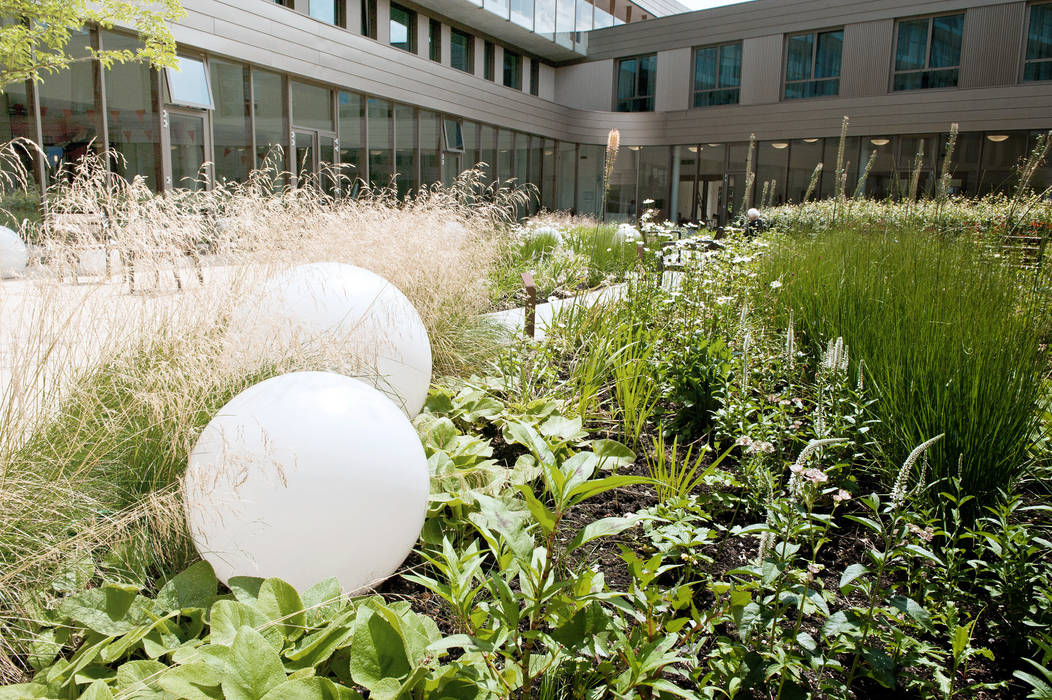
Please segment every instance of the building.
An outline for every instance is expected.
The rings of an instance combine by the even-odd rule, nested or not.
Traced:
[[[1005,187],[1017,162],[1041,131],[1052,128],[1052,2],[973,0],[759,0],[691,13],[671,0],[344,0],[184,0],[187,16],[172,28],[180,48],[181,69],[156,72],[135,64],[104,70],[85,62],[38,85],[11,85],[0,98],[0,141],[21,135],[40,141],[46,156],[34,163],[34,176],[44,182],[88,148],[114,149],[122,155],[111,167],[125,175],[142,174],[154,187],[207,186],[218,178],[240,179],[269,160],[302,182],[315,178],[329,188],[326,163],[373,183],[395,182],[401,191],[455,176],[461,169],[484,161],[491,177],[536,183],[542,207],[595,214],[602,202],[601,175],[607,132],[620,128],[623,146],[611,181],[606,213],[609,218],[635,217],[647,198],[669,218],[723,223],[741,204],[751,134],[755,134],[755,199],[766,189],[771,202],[800,201],[818,161],[825,164],[819,192],[831,194],[842,116],[851,117],[844,158],[849,193],[872,157],[866,192],[877,196],[902,192],[920,153],[923,191],[932,189],[951,122],[961,125],[951,184],[959,192],[982,193]],[[72,49],[132,47],[136,38],[119,32],[85,28]],[[192,181],[204,162],[212,162],[204,182]]]

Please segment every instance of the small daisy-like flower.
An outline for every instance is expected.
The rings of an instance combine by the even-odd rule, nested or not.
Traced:
[[[832,496],[833,500],[838,503],[844,501],[851,500],[852,497],[850,493],[845,490],[841,489],[837,493]]]
[[[769,285],[771,289],[777,289],[781,287],[782,287],[782,282],[779,280],[774,280]]]

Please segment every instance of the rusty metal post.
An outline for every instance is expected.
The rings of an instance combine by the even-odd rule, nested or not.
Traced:
[[[537,292],[536,285],[531,273],[525,271],[521,276],[526,292],[526,305],[524,311],[525,315],[524,330],[527,337],[533,338],[535,334],[536,300],[536,296]]]

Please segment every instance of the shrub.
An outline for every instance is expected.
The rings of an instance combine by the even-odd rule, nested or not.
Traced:
[[[850,347],[853,367],[861,360],[876,401],[873,408],[881,422],[880,446],[888,466],[900,464],[913,447],[942,432],[947,436],[929,452],[933,478],[960,476],[967,492],[979,495],[1007,485],[1027,468],[1028,449],[1040,429],[1039,404],[1044,401],[1041,381],[1047,371],[1040,330],[1045,322],[1045,296],[1029,275],[1007,265],[997,253],[964,237],[950,240],[908,228],[889,228],[879,231],[844,228],[809,238],[795,237],[778,240],[759,276],[764,289],[777,279],[784,285],[774,293],[783,324],[792,310],[814,351],[822,339],[841,336]]]

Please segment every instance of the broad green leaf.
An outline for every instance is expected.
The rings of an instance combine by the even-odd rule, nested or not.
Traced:
[[[218,582],[210,563],[201,560],[168,581],[157,594],[156,601],[165,611],[175,611],[192,608],[200,608],[207,609],[213,604],[217,597]]]
[[[547,507],[536,498],[531,487],[525,483],[516,487],[524,496],[528,508],[535,520],[542,528],[546,534],[551,532],[555,525],[555,516]]]
[[[67,564],[50,584],[57,593],[72,594],[78,593],[86,588],[96,573],[95,563],[90,555],[85,555]]]
[[[576,487],[570,491],[569,496],[573,503],[578,503],[610,490],[636,484],[651,484],[655,481],[649,477],[624,475],[626,476],[614,476],[588,481]]]
[[[278,578],[268,578],[262,585],[259,590],[256,607],[271,621],[275,622],[283,631],[285,637],[290,640],[294,640],[303,634],[306,623],[306,617],[303,603],[295,588],[288,583]]]
[[[159,694],[157,680],[168,668],[165,664],[151,660],[134,660],[122,664],[117,670],[115,681],[120,695],[127,697],[151,697]]]
[[[277,686],[263,696],[263,700],[362,700],[362,696],[349,688],[335,684],[329,679],[318,677],[290,679]]]
[[[579,485],[591,478],[599,464],[599,458],[591,451],[582,451],[571,456],[562,463],[561,468],[566,477],[566,481],[562,488],[565,492],[570,492]]]
[[[28,700],[36,698],[48,698],[48,689],[46,685],[35,683],[25,683],[6,686],[0,686],[0,700]]]
[[[400,633],[384,616],[368,606],[362,605],[355,620],[354,633],[350,650],[350,671],[355,682],[370,690],[377,686],[385,679],[403,679],[411,672],[411,664],[406,652],[405,645]]]
[[[894,596],[887,601],[893,607],[904,612],[924,627],[930,626],[930,617],[926,610],[918,603],[910,598],[902,596]]]
[[[231,645],[226,672],[222,680],[221,685],[226,700],[259,700],[270,690],[285,681],[286,677],[281,661],[277,653],[260,633],[250,627],[244,626],[239,629]]]
[[[259,590],[265,580],[258,577],[240,576],[230,578],[227,585],[234,595],[237,601],[251,605],[255,605],[257,599]]]
[[[591,440],[590,449],[599,457],[601,469],[610,470],[616,467],[625,466],[633,463],[636,458],[636,454],[626,446],[614,440],[606,439]]]
[[[839,585],[841,590],[850,585],[856,579],[865,574],[869,573],[869,569],[862,564],[856,563],[847,567],[842,575]]]
[[[146,613],[146,599],[139,597],[136,587],[114,584],[107,584],[99,588],[91,589],[71,598],[64,600],[58,608],[59,615],[70,619],[76,623],[101,634],[113,636],[119,636],[129,632],[139,625],[148,624],[150,620]]]
[[[519,444],[527,448],[541,463],[551,465],[555,463],[555,457],[548,443],[532,426],[517,420],[509,420],[504,427],[503,436],[506,442],[514,444]]]
[[[200,661],[184,665],[171,667],[157,678],[156,684],[162,690],[183,700],[219,700],[223,697],[220,685],[222,676],[207,663]]]
[[[308,626],[318,626],[327,620],[341,608],[344,602],[342,591],[339,581],[334,577],[330,577],[315,584],[301,594],[303,605],[306,610],[307,622]]]
[[[925,558],[931,561],[940,567],[944,567],[946,565],[939,557],[929,550],[913,543],[905,547],[906,550]]]
[[[539,427],[540,434],[546,437],[556,438],[561,442],[569,442],[579,440],[587,436],[587,433],[582,429],[583,421],[581,417],[569,418],[559,415],[553,415],[545,421]]]
[[[626,516],[624,517],[608,517],[590,523],[579,530],[567,548],[567,553],[597,538],[616,535],[636,525],[641,521],[635,516]]]
[[[87,687],[84,692],[80,695],[79,700],[114,700],[114,696],[108,685],[103,680],[96,680]],[[2,689],[0,689],[0,698],[3,698]],[[30,697],[39,697],[37,696],[27,696]]]
[[[572,617],[551,633],[552,638],[560,644],[568,648],[573,649],[591,642],[594,635],[606,630],[611,624],[610,616],[598,601],[593,601],[575,613]]]
[[[323,629],[301,638],[295,648],[285,653],[286,658],[292,662],[291,667],[300,668],[317,666],[326,661],[337,649],[349,645],[353,635],[353,620],[356,613],[353,608],[348,608]]]
[[[822,634],[829,639],[835,639],[841,636],[846,635],[854,636],[860,632],[859,626],[843,611],[838,611],[827,618],[822,629]]]
[[[210,641],[214,644],[231,645],[234,640],[240,628],[246,626],[251,627],[261,632],[274,649],[280,650],[284,644],[284,640],[281,630],[274,626],[270,626],[268,618],[261,612],[255,608],[240,602],[228,600],[219,600],[214,605],[211,612],[211,630]]]

